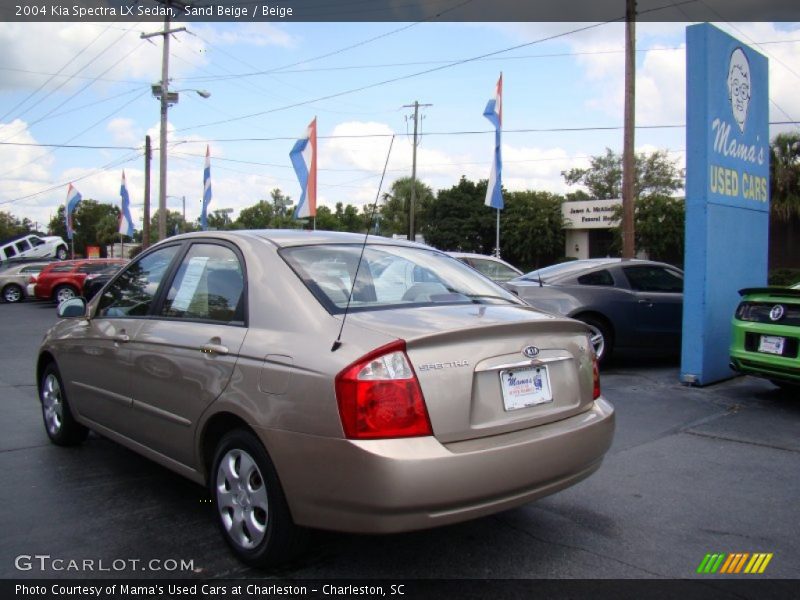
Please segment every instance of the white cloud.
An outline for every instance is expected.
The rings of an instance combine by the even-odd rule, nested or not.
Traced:
[[[294,48],[297,44],[297,39],[283,29],[271,23],[265,22],[255,23],[238,23],[232,28],[198,26],[194,28],[203,39],[208,40],[209,44],[213,45],[217,44],[230,46],[235,45],[247,45],[259,47],[268,46],[275,46],[287,48]],[[213,52],[213,48],[207,51]]]
[[[141,131],[133,120],[128,118],[117,118],[112,120],[107,124],[106,129],[111,136],[112,144],[131,146],[135,147],[142,144],[143,137]]]
[[[76,23],[0,23],[0,54],[3,58],[4,74],[0,81],[0,89],[17,89],[34,90],[50,80],[42,94],[55,90],[70,92],[81,88],[94,78],[100,78],[101,88],[104,79],[119,80],[144,78],[148,81],[157,79],[160,72],[162,49],[158,38],[148,42],[139,38],[143,30],[123,29],[113,24],[80,22]],[[178,77],[206,65],[205,44],[198,37],[177,33],[180,39],[171,45],[170,52],[177,59],[171,64],[170,77]]]

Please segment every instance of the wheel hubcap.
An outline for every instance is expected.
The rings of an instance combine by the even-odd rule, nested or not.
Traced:
[[[59,433],[61,429],[63,421],[63,404],[60,387],[57,379],[54,374],[49,374],[45,379],[42,392],[42,401],[45,423],[49,432],[54,435]]]
[[[225,454],[219,465],[216,480],[216,499],[220,517],[227,533],[231,540],[244,549],[251,549],[259,545],[265,537],[269,515],[267,493],[263,477],[254,459],[245,451],[238,449],[232,449]]]
[[[19,289],[15,287],[11,287],[6,289],[4,293],[4,298],[8,303],[18,302],[21,298],[21,293]]]
[[[66,289],[62,289],[58,291],[57,298],[58,302],[60,303],[75,297],[75,295],[72,290]]]
[[[598,360],[601,359],[604,353],[605,345],[604,337],[601,331],[597,328],[591,325],[588,325],[591,331],[590,340],[593,347]]]

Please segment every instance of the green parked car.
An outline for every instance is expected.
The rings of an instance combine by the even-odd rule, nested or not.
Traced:
[[[767,378],[780,387],[789,388],[800,388],[800,358],[797,353],[800,340],[800,283],[789,288],[773,287],[744,289],[739,292],[742,298],[733,318],[733,334],[730,352],[730,365],[732,369],[744,374]]]

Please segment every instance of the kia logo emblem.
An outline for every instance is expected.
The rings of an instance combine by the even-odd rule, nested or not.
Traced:
[[[784,316],[785,310],[782,305],[775,305],[770,311],[769,316],[772,321],[778,321]]]
[[[535,358],[540,352],[539,348],[535,346],[530,345],[523,348],[522,353],[525,356],[529,358]]]

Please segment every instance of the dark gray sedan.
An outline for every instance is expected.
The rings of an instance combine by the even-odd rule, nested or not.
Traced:
[[[606,258],[571,261],[532,271],[503,285],[530,304],[542,310],[575,318],[587,324],[593,332],[592,342],[601,361],[607,360],[614,350],[637,352],[678,353],[680,346],[683,292],[683,272],[674,266],[654,261]]]

